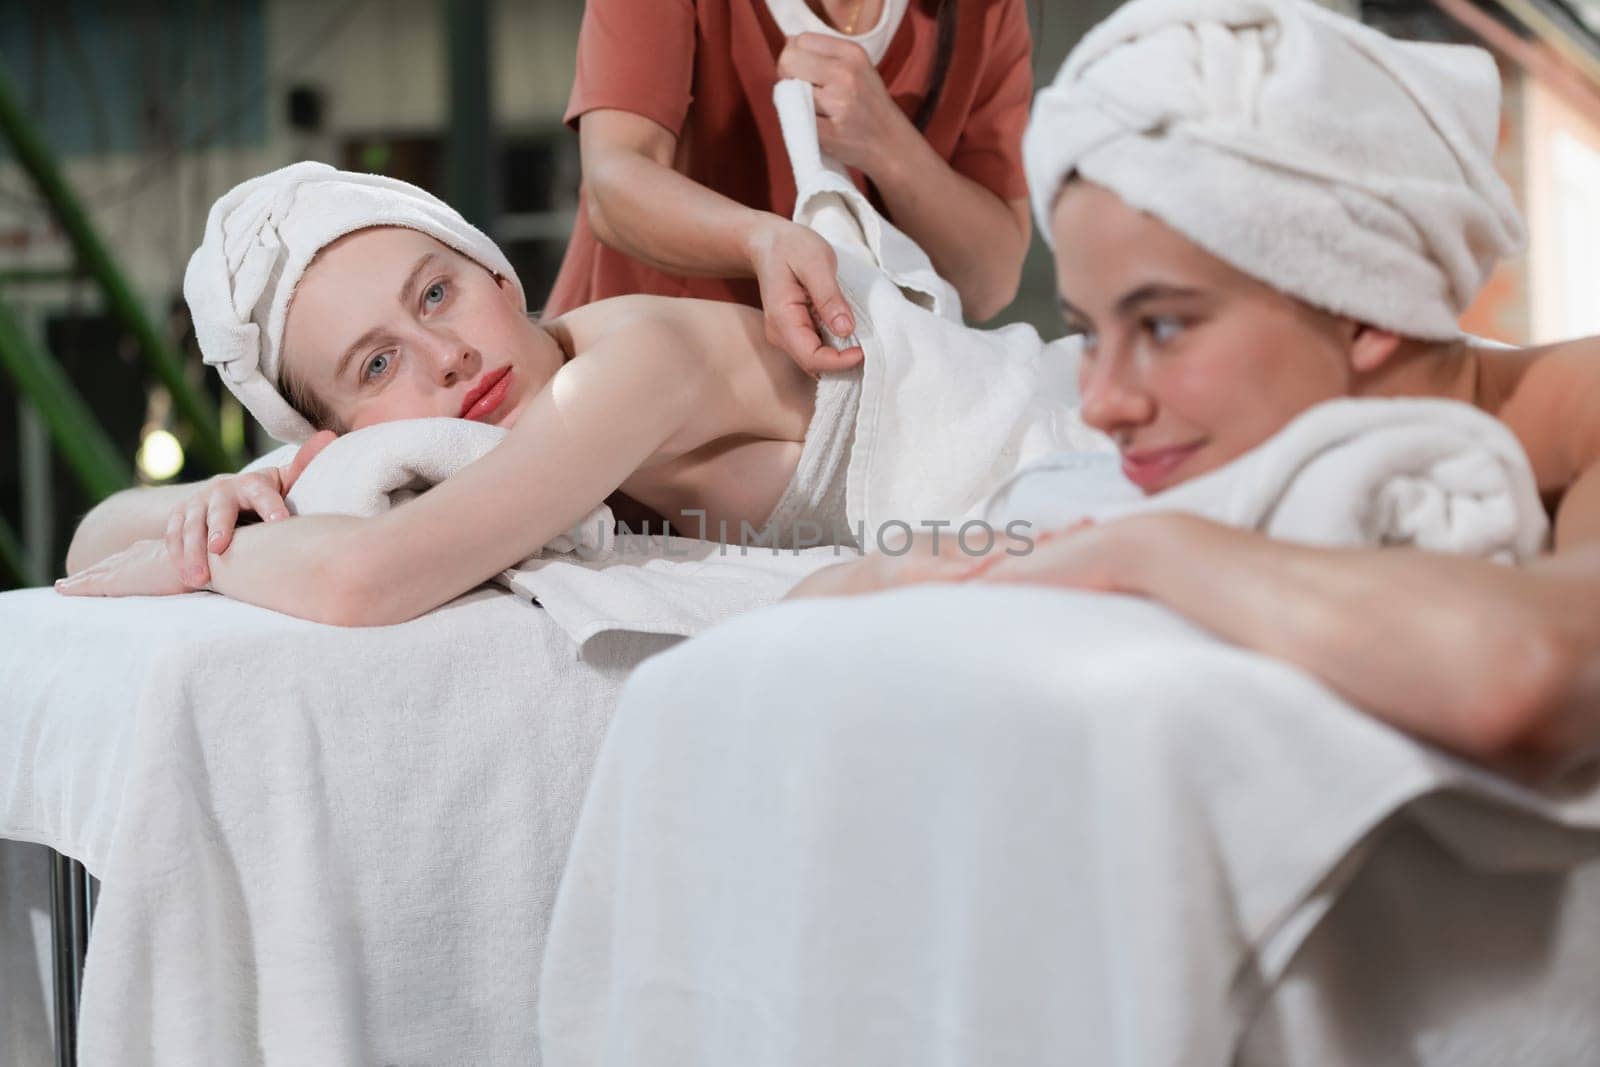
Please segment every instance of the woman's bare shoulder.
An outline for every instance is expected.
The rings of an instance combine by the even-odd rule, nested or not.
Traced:
[[[726,302],[638,293],[588,303],[546,323],[553,330],[566,330],[575,356],[603,342],[646,350],[685,349],[682,354],[703,362],[715,362],[720,355],[749,351],[751,345],[765,341],[765,321],[756,309]]]
[[[1491,406],[1521,439],[1545,488],[1565,487],[1600,461],[1600,336],[1519,350],[1485,353],[1486,387],[1503,399]]]

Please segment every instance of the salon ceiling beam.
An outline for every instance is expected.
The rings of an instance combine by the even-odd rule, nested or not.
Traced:
[[[53,154],[20,104],[4,62],[0,62],[0,130],[70,241],[83,269],[98,282],[110,310],[134,338],[147,364],[170,392],[176,409],[192,432],[187,449],[215,472],[236,470],[243,459],[223,444],[216,411],[187,380],[182,358],[158,331],[131,286],[127,282],[60,169]]]
[[[87,493],[96,501],[133,484],[134,476],[131,468],[56,361],[28,335],[9,305],[0,299],[0,366],[43,419],[62,455]]]

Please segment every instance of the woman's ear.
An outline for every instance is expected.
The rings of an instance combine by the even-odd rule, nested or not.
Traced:
[[[1399,334],[1368,325],[1354,324],[1349,350],[1350,367],[1358,373],[1370,373],[1382,367],[1400,347],[1402,339]]]

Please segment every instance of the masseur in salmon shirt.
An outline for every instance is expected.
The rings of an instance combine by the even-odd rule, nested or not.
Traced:
[[[1015,295],[1030,228],[1020,146],[1032,89],[1030,35],[1025,0],[588,0],[578,48],[577,74],[566,118],[580,133],[583,178],[582,209],[546,311],[555,315],[600,298],[638,292],[727,300],[765,308],[767,336],[811,373],[841,369],[860,361],[859,348],[840,353],[822,343],[815,321],[846,337],[855,325],[835,279],[833,250],[815,233],[790,221],[796,193],[771,93],[779,78],[799,78],[814,84],[822,150],[843,163],[894,224],[911,236],[958,291],[968,318],[983,321],[1000,311]]]

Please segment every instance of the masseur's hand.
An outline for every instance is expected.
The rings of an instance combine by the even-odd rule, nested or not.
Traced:
[[[55,587],[58,592],[70,596],[149,596],[172,595],[190,592],[194,588],[181,577],[165,543],[161,540],[149,539],[139,541],[89,567],[56,582]]]
[[[871,175],[878,171],[901,136],[916,129],[892,98],[865,50],[855,43],[820,34],[802,34],[790,40],[778,60],[779,77],[803,79],[813,84],[820,146],[824,152],[844,164]]]
[[[330,431],[322,431],[305,443],[288,465],[239,474],[218,476],[199,484],[197,491],[173,511],[167,524],[164,543],[174,571],[190,588],[204,588],[210,580],[208,553],[220,554],[230,546],[240,512],[253,513],[263,521],[276,521],[290,516],[284,499],[312,459],[337,436]]]
[[[837,259],[831,246],[817,232],[774,215],[763,219],[751,233],[748,242],[751,267],[759,285],[766,321],[767,341],[787,352],[801,368],[811,375],[846,369],[860,363],[863,352],[858,346],[839,352],[822,340],[814,322],[820,320],[838,337],[849,337],[855,330],[854,318],[837,282]]]

